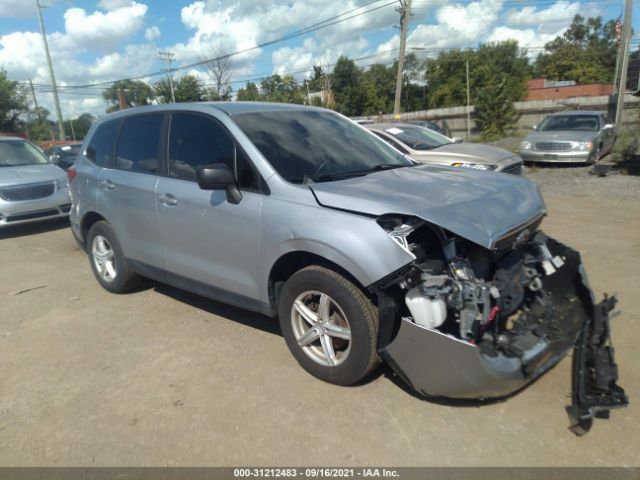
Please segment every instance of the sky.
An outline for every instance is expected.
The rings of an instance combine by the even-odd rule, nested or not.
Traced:
[[[159,51],[170,51],[175,55],[173,67],[182,68],[176,75],[187,73],[196,74],[205,85],[213,83],[204,70],[188,65],[223,54],[241,52],[232,57],[232,86],[236,91],[248,80],[257,80],[272,73],[293,74],[299,80],[305,78],[316,64],[330,71],[340,54],[355,59],[362,66],[378,63],[392,63],[398,54],[399,28],[398,0],[204,0],[198,1],[152,0],[40,0],[64,117],[73,118],[84,112],[102,116],[107,106],[100,93],[111,81],[135,77],[152,84],[164,76],[167,65],[159,60]],[[586,17],[600,15],[607,21],[622,14],[623,0],[413,0],[407,47],[421,59],[452,48],[473,48],[484,42],[517,39],[533,59],[546,43],[562,33],[577,12]],[[0,0],[0,65],[11,80],[34,83],[39,104],[53,113],[53,100],[36,11],[36,0]],[[634,50],[640,38],[640,2],[634,0]],[[72,88],[81,85],[93,85],[85,88]]]

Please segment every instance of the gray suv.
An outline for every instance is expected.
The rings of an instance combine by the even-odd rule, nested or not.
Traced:
[[[592,348],[591,339],[607,322],[612,300],[595,305],[577,252],[545,236],[538,228],[546,211],[536,184],[513,176],[415,163],[364,128],[334,112],[318,108],[278,104],[230,102],[148,106],[115,113],[95,123],[71,172],[72,233],[86,248],[96,280],[109,291],[121,294],[137,286],[142,276],[279,319],[285,342],[301,366],[315,377],[344,386],[364,380],[382,359],[409,385],[420,394],[464,398],[487,398],[509,395],[546,371],[575,346],[585,365],[608,346],[606,335],[599,336],[599,348]],[[577,364],[574,408],[577,418],[589,419],[595,410],[625,405],[624,391],[617,386],[612,361],[595,370]],[[594,406],[592,376],[602,377]]]

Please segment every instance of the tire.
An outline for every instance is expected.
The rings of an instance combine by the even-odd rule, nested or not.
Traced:
[[[304,268],[292,275],[283,286],[279,303],[279,319],[282,332],[289,349],[300,365],[310,374],[327,382],[340,385],[351,385],[364,379],[379,363],[376,348],[379,328],[377,309],[357,286],[341,275],[327,268],[315,265]],[[321,316],[320,311],[327,313]]]
[[[113,293],[124,293],[133,289],[139,285],[141,278],[131,270],[127,262],[120,244],[113,230],[107,222],[99,221],[92,225],[88,233],[86,249],[94,275],[102,287]]]

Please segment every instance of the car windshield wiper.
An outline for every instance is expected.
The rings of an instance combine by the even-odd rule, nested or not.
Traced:
[[[401,168],[415,166],[412,164],[379,164],[365,169],[357,170],[350,172],[349,175],[362,175],[379,171],[388,170],[397,168]]]

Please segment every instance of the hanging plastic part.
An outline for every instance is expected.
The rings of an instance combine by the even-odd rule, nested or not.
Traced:
[[[628,405],[628,398],[623,388],[617,385],[618,376],[617,365],[614,359],[614,350],[610,341],[610,313],[615,307],[617,300],[615,296],[607,297],[595,306],[593,318],[585,324],[578,337],[573,354],[572,383],[572,405],[566,408],[571,421],[570,430],[579,436],[586,434],[590,429],[594,418],[608,418],[611,409],[624,407]]]

